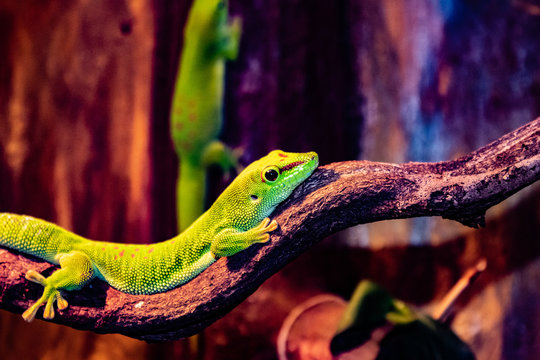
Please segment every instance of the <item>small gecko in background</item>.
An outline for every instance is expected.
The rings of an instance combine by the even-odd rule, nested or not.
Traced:
[[[240,18],[235,18],[229,24],[226,0],[195,0],[190,10],[184,32],[184,42],[175,85],[170,118],[171,133],[175,149],[180,161],[177,185],[177,220],[179,231],[183,231],[204,212],[206,185],[206,176],[208,165],[219,164],[225,174],[238,167],[237,156],[218,139],[222,126],[225,61],[237,58],[241,29]]]
[[[44,288],[43,295],[23,313],[23,318],[29,322],[34,319],[40,306],[45,304],[43,315],[44,319],[52,319],[55,315],[53,305],[55,300],[60,311],[69,305],[60,292],[64,290],[79,290],[95,278],[99,278],[119,290],[131,294],[151,294],[166,291],[181,285],[194,278],[219,258],[233,255],[256,243],[263,243],[269,240],[269,233],[278,228],[277,222],[268,218],[275,208],[289,196],[295,188],[311,175],[318,165],[317,153],[289,153],[276,150],[246,167],[222,193],[208,210],[183,232],[169,240],[149,245],[125,244],[89,240],[49,222],[31,217],[0,212],[0,246],[10,248],[39,257],[54,264],[59,264],[60,268],[46,278],[34,270],[29,270],[25,275],[28,280],[41,284]]]

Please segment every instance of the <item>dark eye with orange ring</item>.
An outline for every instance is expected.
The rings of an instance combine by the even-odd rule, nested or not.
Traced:
[[[279,175],[279,169],[275,166],[271,166],[264,169],[262,175],[263,181],[270,183],[274,182],[278,179]]]

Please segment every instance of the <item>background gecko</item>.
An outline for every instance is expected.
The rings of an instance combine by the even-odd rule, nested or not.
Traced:
[[[237,166],[237,161],[231,150],[217,139],[222,127],[225,60],[237,57],[241,27],[239,18],[233,19],[232,24],[228,23],[227,4],[226,0],[195,0],[190,10],[185,28],[183,48],[179,65],[173,98],[170,119],[171,133],[176,152],[180,160],[179,173],[177,183],[177,215],[179,232],[185,229],[204,211],[207,166],[218,163],[226,173]]]
[[[278,204],[287,198],[298,185],[311,175],[318,165],[317,153],[288,153],[276,150],[246,167],[223,192],[209,209],[202,215],[185,231],[171,239],[160,243],[147,245],[123,244],[88,240],[49,222],[27,216],[0,213],[0,245],[42,258],[62,267],[46,278],[32,269],[26,273],[26,279],[44,285],[43,295],[22,314],[25,321],[32,321],[41,305],[45,304],[43,317],[51,320],[54,316],[53,302],[57,301],[58,309],[64,309],[69,305],[59,290],[79,290],[96,277],[105,281],[120,291],[133,294],[150,294],[166,291],[189,281],[221,257],[233,255],[255,243],[268,242],[270,232],[276,229],[278,225],[275,220],[271,221],[268,217]]]

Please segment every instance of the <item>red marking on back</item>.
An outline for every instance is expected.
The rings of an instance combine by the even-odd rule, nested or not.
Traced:
[[[193,148],[193,144],[190,142],[184,142],[181,146],[185,151],[189,151]]]
[[[118,256],[116,255],[115,254],[114,260],[117,260]]]
[[[133,259],[135,256],[135,254],[132,253],[131,256]]]
[[[175,242],[175,240],[171,240],[171,244],[174,244]]]
[[[124,253],[124,250],[122,250],[119,254],[118,253],[119,257],[123,257]]]
[[[135,248],[135,250],[137,253],[140,249],[139,248]]]
[[[189,116],[189,118],[188,118],[190,122],[195,122],[197,119],[197,114],[195,113],[190,113]]]
[[[118,249],[118,246],[114,246],[114,249]]]
[[[148,253],[152,253],[154,250],[154,248],[150,248],[148,251]]]
[[[283,158],[287,158],[289,156],[287,155],[282,153],[278,153],[278,156]]]
[[[105,247],[102,247],[101,250],[104,251],[105,251]]]

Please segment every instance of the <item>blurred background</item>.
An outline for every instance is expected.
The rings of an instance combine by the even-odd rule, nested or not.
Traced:
[[[531,0],[229,0],[230,11],[244,20],[239,58],[227,66],[225,120],[222,138],[230,146],[244,149],[241,161],[245,165],[276,148],[291,151],[317,150],[323,163],[356,159],[391,162],[448,160],[463,155],[540,116],[540,2]],[[0,0],[0,211],[22,213],[50,220],[88,238],[122,242],[149,243],[175,236],[175,187],[177,164],[169,134],[169,110],[185,20],[192,1],[140,0],[127,1],[87,0]],[[348,299],[360,279],[369,278],[383,285],[396,296],[420,307],[436,304],[467,268],[484,256],[489,268],[459,302],[452,329],[472,348],[478,359],[539,359],[540,346],[540,184],[535,184],[488,211],[486,228],[475,230],[442,218],[425,218],[360,225],[322,241],[263,284],[260,289],[226,316],[206,329],[198,339],[200,359],[276,359],[276,338],[286,316],[296,305],[319,294],[332,294]],[[194,358],[186,340],[152,345],[118,335],[97,335],[39,321],[27,325],[18,315],[0,311],[0,358],[5,359],[107,359]],[[211,172],[211,199],[225,186],[217,169]]]

